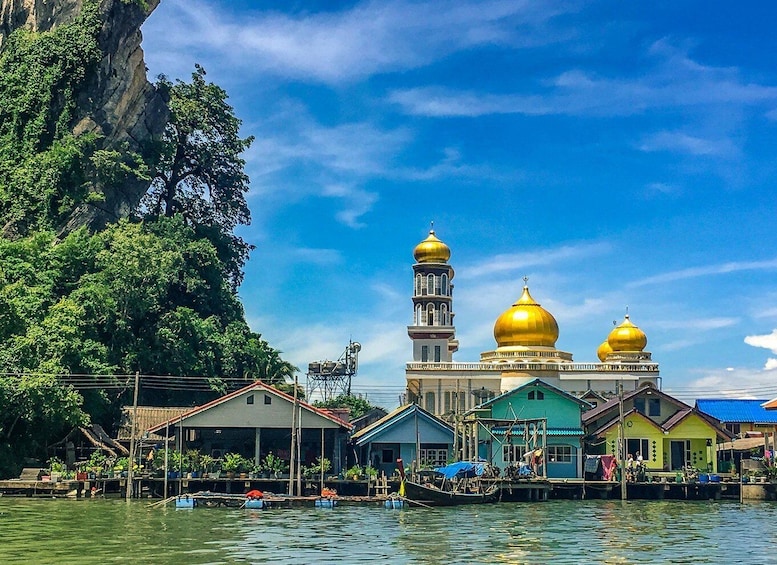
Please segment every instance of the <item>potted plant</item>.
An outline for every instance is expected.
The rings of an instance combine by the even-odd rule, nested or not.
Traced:
[[[345,472],[346,479],[353,480],[358,480],[361,476],[363,471],[360,465],[357,464],[346,470],[346,474]]]
[[[374,481],[377,479],[378,471],[377,469],[369,465],[367,466],[366,466],[364,471],[366,476],[367,476],[368,480]]]
[[[226,472],[228,478],[234,478],[235,474],[241,472],[245,465],[245,458],[239,453],[230,452],[223,455],[222,471]]]
[[[50,480],[56,482],[62,477],[66,470],[66,467],[63,461],[56,457],[52,457],[48,462],[49,466],[49,472]]]
[[[213,472],[216,461],[212,456],[205,454],[200,457],[199,462],[203,477],[209,477],[212,472]]]
[[[107,460],[106,455],[100,450],[94,450],[91,455],[87,465],[87,469],[91,479],[97,478],[102,476]]]
[[[194,449],[187,451],[184,457],[184,465],[189,478],[199,478],[199,471],[201,467],[201,455],[199,450]]]
[[[272,474],[275,478],[279,478],[281,474],[288,472],[288,464],[283,460],[270,452],[265,458],[263,462],[263,467]]]

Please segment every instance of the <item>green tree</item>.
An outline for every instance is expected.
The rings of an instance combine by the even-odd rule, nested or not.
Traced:
[[[252,247],[232,232],[237,225],[250,223],[250,212],[245,199],[250,180],[244,171],[245,162],[241,156],[253,141],[253,137],[241,138],[239,132],[241,121],[235,116],[233,108],[227,103],[227,94],[222,88],[205,80],[205,70],[197,64],[190,83],[178,80],[174,84],[161,75],[156,87],[169,96],[170,116],[154,167],[151,186],[141,203],[141,210],[148,217],[181,215],[187,223],[217,245],[229,279],[235,289],[242,281],[242,268]]]
[[[350,418],[353,419],[360,417],[378,406],[373,405],[367,400],[361,397],[352,395],[340,395],[335,398],[327,401],[318,401],[314,402],[314,406],[322,408],[350,408]]]

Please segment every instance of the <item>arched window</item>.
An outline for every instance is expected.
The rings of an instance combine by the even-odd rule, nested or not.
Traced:
[[[444,273],[441,277],[441,294],[445,296],[448,296],[448,275]]]
[[[427,308],[427,326],[431,326],[435,325],[434,322],[434,306],[430,303]]]
[[[416,316],[415,325],[419,326],[422,325],[422,319],[423,321],[422,314],[422,308],[420,304],[416,306]]]
[[[421,295],[422,279],[422,278],[421,274],[418,274],[415,279],[415,295],[417,296]]]
[[[427,392],[425,396],[426,396],[425,401],[425,409],[432,414],[436,414],[435,396],[435,392]]]
[[[447,311],[447,305],[443,305],[441,306],[440,319],[440,324],[444,326],[445,326],[449,325]]]
[[[434,285],[434,275],[430,273],[427,277],[427,290],[429,295],[435,294]]]

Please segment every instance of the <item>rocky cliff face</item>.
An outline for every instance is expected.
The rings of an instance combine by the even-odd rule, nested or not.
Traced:
[[[76,133],[94,131],[104,136],[102,146],[106,148],[126,148],[141,154],[149,141],[160,136],[167,118],[167,104],[147,80],[141,41],[140,27],[160,1],[148,0],[142,3],[136,0],[99,0],[103,24],[99,38],[99,44],[103,54],[97,73],[80,99],[77,115],[79,120],[74,129]],[[81,11],[84,0],[0,0],[0,47],[7,36],[16,29],[22,27],[36,31],[47,31],[59,25],[72,21]],[[105,201],[97,204],[85,204],[75,211],[66,229],[86,224],[94,228],[127,215],[147,189],[148,182],[131,181],[105,194]]]

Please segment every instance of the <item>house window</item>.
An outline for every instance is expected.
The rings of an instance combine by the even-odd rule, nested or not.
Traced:
[[[502,450],[503,460],[506,463],[518,463],[522,461],[526,451],[525,445],[515,445],[507,444],[502,446]]]
[[[544,400],[544,393],[541,391],[530,391],[528,394],[528,400],[533,400],[535,399],[540,400]]]
[[[438,363],[441,361],[441,346],[437,345],[435,346],[434,347],[434,361]]]
[[[248,395],[246,398],[246,403],[249,405],[253,405],[254,403],[254,395],[252,394],[253,395]]]
[[[424,362],[428,362],[429,354],[429,347],[426,345],[422,345],[421,348],[421,361]]]
[[[727,423],[726,425],[725,423],[725,428],[730,432],[735,435],[739,435],[741,432],[741,424],[739,423]]]
[[[634,409],[641,414],[645,414],[646,413],[645,409],[646,405],[645,398],[637,398],[635,399],[634,400]]]
[[[652,417],[653,416],[660,416],[661,412],[660,399],[655,398],[651,398],[648,402],[648,415]]]
[[[420,448],[420,460],[422,466],[440,467],[446,465],[448,456],[448,449],[438,449]]]
[[[392,449],[383,449],[382,452],[382,456],[381,460],[383,464],[395,463],[394,462],[394,453]]]
[[[530,391],[529,393],[528,391],[527,399],[530,400],[534,400],[535,398],[535,391]]]
[[[559,463],[572,463],[572,446],[557,445],[552,445],[547,447],[547,452],[548,462]]]
[[[268,395],[264,395],[264,404],[267,405],[271,405],[272,401],[272,397]]]
[[[627,454],[631,454],[636,461],[639,453],[645,461],[651,461],[650,443],[648,439],[640,438],[628,438],[626,444],[627,450]]]

